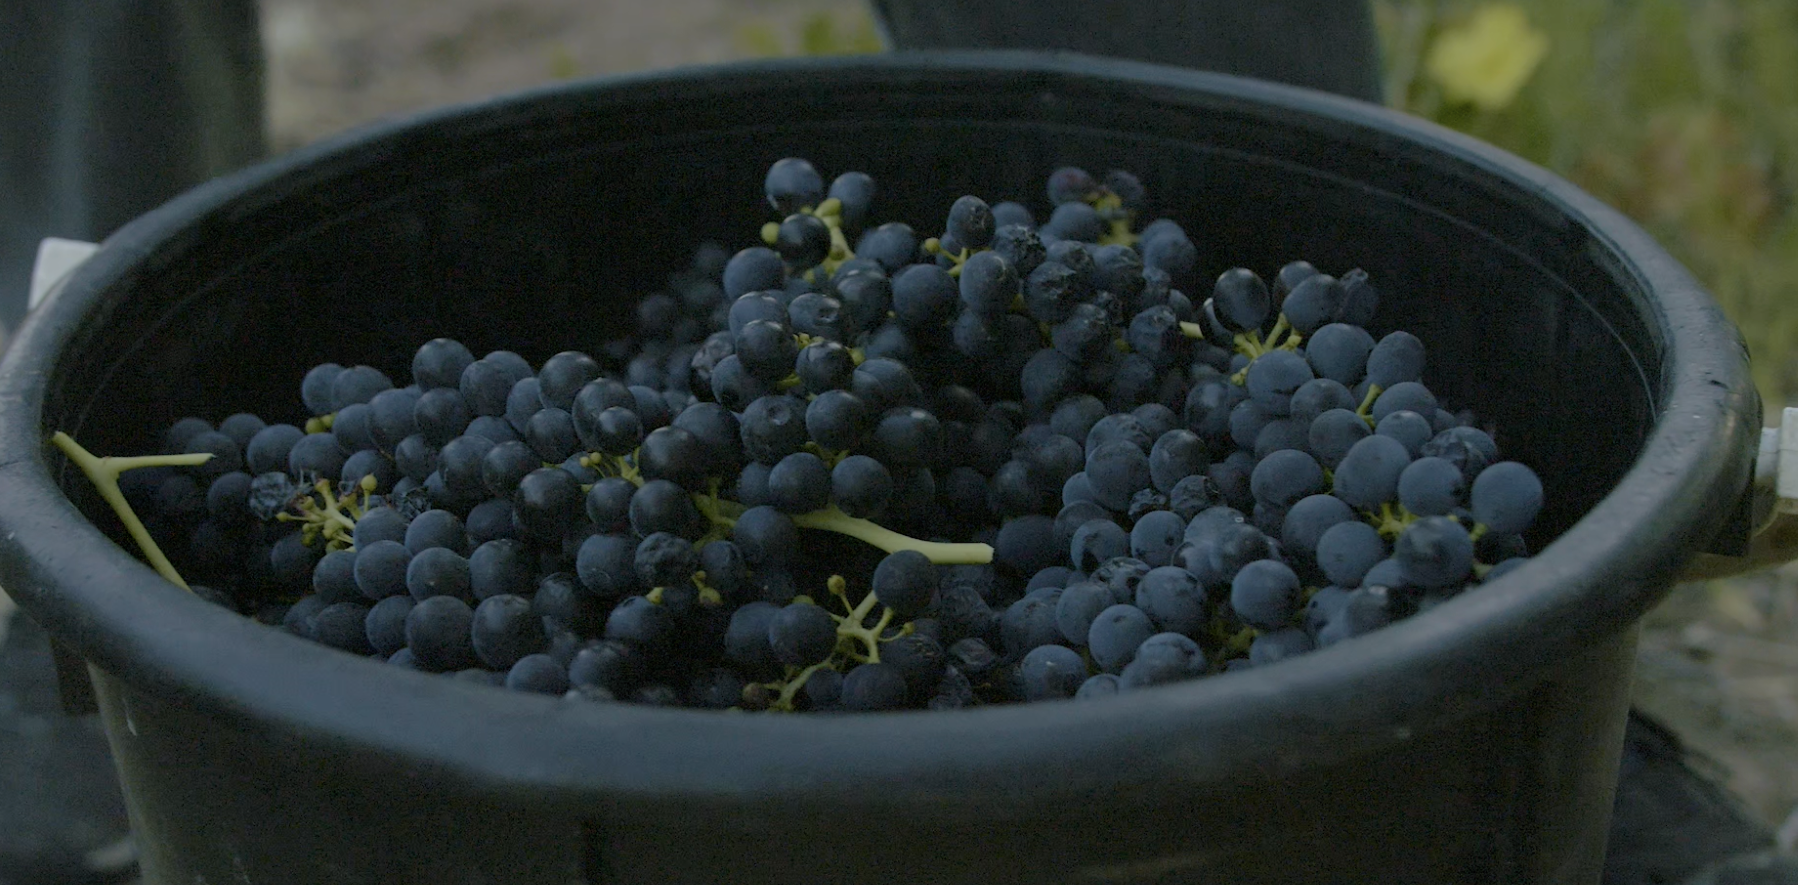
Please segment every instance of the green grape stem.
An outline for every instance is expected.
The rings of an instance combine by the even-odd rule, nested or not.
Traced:
[[[1389,540],[1395,540],[1411,524],[1419,518],[1402,505],[1394,505],[1388,502],[1382,504],[1379,513],[1368,512],[1368,520],[1376,529],[1381,536]]]
[[[912,550],[922,553],[936,564],[985,564],[992,562],[993,550],[990,545],[975,543],[949,543],[922,541],[885,528],[867,520],[849,516],[833,504],[823,509],[793,516],[794,523],[801,528],[832,531],[862,540],[889,553]]]
[[[1366,394],[1361,404],[1356,408],[1356,413],[1366,421],[1370,428],[1375,427],[1376,423],[1372,416],[1371,411],[1374,404],[1383,390],[1379,385],[1370,383]]]
[[[191,588],[162,552],[125,498],[118,484],[120,474],[126,470],[159,466],[199,466],[214,457],[211,453],[124,457],[102,457],[93,455],[63,431],[57,431],[50,439],[88,478],[102,497],[118,516],[153,568],[167,580],[191,592]]]

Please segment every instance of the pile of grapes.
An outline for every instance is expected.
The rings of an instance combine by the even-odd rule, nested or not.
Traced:
[[[123,474],[124,501],[197,594],[317,642],[407,668],[585,700],[761,710],[861,711],[1094,697],[1274,662],[1377,629],[1517,567],[1544,491],[1530,468],[1501,458],[1493,437],[1426,389],[1424,346],[1408,332],[1372,333],[1379,293],[1360,269],[1335,277],[1297,260],[1265,280],[1247,268],[1225,270],[1202,301],[1174,287],[1197,276],[1197,248],[1171,219],[1138,226],[1145,189],[1132,174],[1061,168],[1048,177],[1045,223],[1021,203],[955,199],[941,235],[923,239],[905,223],[870,224],[875,182],[853,171],[826,183],[808,161],[784,158],[769,169],[764,194],[779,216],[751,249],[707,248],[638,307],[634,332],[533,364],[511,351],[476,355],[445,337],[418,347],[407,386],[368,366],[317,365],[299,386],[309,417],[274,424],[252,414],[182,419],[165,432],[164,453],[210,456],[158,462]]]

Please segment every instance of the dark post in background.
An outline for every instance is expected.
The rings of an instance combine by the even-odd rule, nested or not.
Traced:
[[[208,179],[263,158],[263,56],[253,0],[5,0],[0,3],[0,348],[24,315],[37,243],[46,236],[98,241],[129,220]],[[94,716],[64,716],[48,639],[26,616],[8,611],[0,616],[0,760],[0,883],[55,885],[120,882],[133,876],[135,865],[125,815],[103,735]]]
[[[255,5],[251,0],[8,0],[0,5],[0,328],[15,329],[24,311],[36,243],[45,236],[95,240],[197,183],[261,158],[264,151],[262,58]]]
[[[956,0],[870,0],[890,46],[897,49],[998,48],[1015,49],[1062,49],[1255,77],[1332,92],[1377,103],[1383,100],[1377,38],[1369,4],[1360,0],[1282,0],[1276,3],[1247,0]]]

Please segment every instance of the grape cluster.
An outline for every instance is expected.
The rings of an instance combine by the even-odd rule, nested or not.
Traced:
[[[1362,270],[1332,276],[1297,260],[1265,280],[1247,268],[1225,270],[1202,301],[1175,287],[1198,278],[1198,249],[1173,220],[1141,224],[1146,189],[1132,174],[1060,168],[1048,177],[1045,222],[1021,202],[957,198],[935,237],[900,222],[871,223],[875,181],[854,171],[826,183],[809,161],[787,158],[768,170],[764,195],[776,214],[758,244],[732,254],[710,245],[638,306],[633,333],[541,361],[435,338],[416,349],[407,385],[368,365],[319,364],[300,383],[304,420],[271,424],[252,414],[178,420],[163,436],[164,453],[210,456],[198,466],[153,466],[124,473],[124,496],[198,594],[320,643],[406,667],[512,688],[596,700],[759,710],[859,711],[1091,697],[1269,663],[1368,632],[1516,568],[1544,492],[1530,468],[1501,458],[1493,437],[1424,386],[1424,345],[1405,331],[1371,332],[1380,296]]]

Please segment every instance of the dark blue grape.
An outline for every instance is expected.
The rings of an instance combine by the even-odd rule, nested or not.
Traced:
[[[465,397],[456,388],[442,387],[428,390],[421,394],[414,404],[414,424],[427,441],[436,446],[441,446],[463,434],[473,414]]]
[[[1196,383],[1189,391],[1184,402],[1184,422],[1187,427],[1202,438],[1214,444],[1224,442],[1232,437],[1232,422],[1234,410],[1248,398],[1244,387],[1230,383],[1227,379],[1217,378]]]
[[[1090,519],[1075,530],[1069,544],[1069,558],[1076,568],[1089,570],[1109,559],[1130,555],[1130,537],[1117,523],[1108,518]]]
[[[437,596],[450,596],[464,600],[472,600],[472,579],[468,560],[457,552],[443,547],[429,547],[415,553],[408,564],[406,572],[406,587],[413,598],[420,601]]]
[[[1254,272],[1246,268],[1235,268],[1222,273],[1215,283],[1211,301],[1215,307],[1217,319],[1230,331],[1237,333],[1260,329],[1267,319],[1272,307],[1272,300],[1266,285]]]
[[[494,442],[481,437],[462,435],[451,440],[439,451],[438,468],[444,485],[457,501],[479,501],[489,495],[484,479],[484,464],[486,455],[494,448]]]
[[[1058,261],[1043,260],[1025,277],[1024,290],[1026,310],[1031,318],[1041,323],[1056,324],[1066,320],[1086,294],[1075,270]]]
[[[666,532],[691,539],[697,538],[704,528],[704,521],[688,491],[667,480],[648,480],[633,493],[629,506],[628,514],[631,527],[640,537],[656,532]]]
[[[1281,302],[1281,311],[1295,331],[1304,336],[1309,336],[1327,324],[1335,322],[1339,318],[1344,293],[1335,278],[1323,273],[1313,273],[1292,286]]]
[[[1153,484],[1149,457],[1136,443],[1123,439],[1114,439],[1089,447],[1084,471],[1094,494],[1096,502],[1112,511],[1121,511],[1127,508],[1133,495],[1139,490]]]
[[[528,418],[522,431],[522,437],[543,462],[558,463],[577,453],[580,443],[570,414],[561,408],[545,407],[535,412]]]
[[[846,232],[859,231],[865,223],[877,190],[874,179],[866,173],[853,171],[841,174],[832,180],[826,197],[835,199],[840,203],[839,217]]]
[[[1083,364],[1097,359],[1112,346],[1115,330],[1111,319],[1101,307],[1090,303],[1079,303],[1074,306],[1066,318],[1052,327],[1050,337],[1054,349],[1073,362]]]
[[[449,549],[460,554],[467,551],[467,541],[462,520],[452,512],[439,509],[432,509],[420,514],[408,524],[405,537],[405,545],[411,554],[416,555],[426,549],[436,547]]]
[[[1443,430],[1434,436],[1419,449],[1423,456],[1443,458],[1456,466],[1470,485],[1487,466],[1497,459],[1496,445],[1487,434],[1475,428],[1455,426]]]
[[[346,368],[336,363],[325,363],[312,367],[303,378],[301,388],[302,401],[309,413],[315,416],[330,414],[336,408],[332,393],[332,388],[335,380]],[[179,444],[169,447],[169,451],[179,451]]]
[[[771,249],[756,245],[738,252],[727,261],[721,279],[723,293],[728,300],[734,302],[746,293],[780,288],[784,285],[785,268],[780,256]]]
[[[731,540],[740,548],[745,562],[754,570],[783,568],[796,557],[798,543],[797,528],[789,516],[770,506],[757,506],[750,508],[738,517],[732,529]]]
[[[441,672],[459,670],[476,664],[471,636],[474,612],[466,602],[454,596],[440,595],[418,601],[406,616],[405,631],[407,645],[420,669]]]
[[[1074,700],[1093,700],[1115,696],[1119,690],[1119,678],[1113,673],[1100,673],[1086,679],[1081,685],[1074,695]]]
[[[1471,508],[1475,519],[1491,533],[1508,535],[1522,532],[1530,526],[1544,503],[1543,488],[1539,477],[1528,467],[1518,462],[1504,461],[1487,466],[1475,477],[1471,492]]]
[[[1019,668],[1023,683],[1025,701],[1038,701],[1073,697],[1088,676],[1085,662],[1078,653],[1063,645],[1040,645],[1024,655]]]
[[[375,652],[389,656],[406,646],[405,626],[407,618],[415,604],[410,596],[401,595],[384,598],[368,609],[363,625],[365,637]]]
[[[1256,500],[1283,508],[1291,506],[1301,498],[1321,492],[1324,488],[1324,474],[1317,461],[1308,453],[1293,449],[1283,449],[1271,453],[1257,464],[1251,475],[1251,491]]]
[[[506,405],[515,384],[530,373],[516,374],[516,367],[504,361],[494,361],[490,355],[470,363],[464,370],[456,389],[461,395],[467,410],[473,415],[502,416],[506,415]],[[431,395],[428,389],[421,397],[421,403]],[[418,416],[422,428],[425,421],[421,412]]]
[[[935,692],[946,671],[947,657],[943,647],[934,636],[918,631],[881,643],[881,661],[897,668],[906,681],[908,694],[914,703],[927,698]],[[927,623],[921,619],[914,626]]]
[[[547,647],[548,639],[540,616],[533,612],[531,602],[521,595],[501,594],[485,598],[475,609],[470,631],[473,650],[482,663],[494,670],[507,670],[525,656],[541,652]]]
[[[1315,454],[1317,461],[1322,465],[1333,470],[1338,468],[1351,449],[1370,434],[1367,424],[1361,416],[1347,409],[1331,409],[1321,414],[1312,421],[1307,431],[1307,442],[1309,451]]]
[[[648,652],[658,650],[672,640],[676,625],[674,616],[667,607],[655,604],[643,596],[630,596],[621,601],[607,617],[603,638],[628,643]]]
[[[827,391],[847,388],[852,382],[855,363],[853,356],[847,347],[837,341],[818,340],[799,350],[792,367],[805,391],[812,394],[821,394]]]
[[[1105,233],[1106,227],[1104,220],[1092,206],[1082,202],[1066,202],[1056,206],[1050,217],[1039,229],[1043,237],[1094,243]]]
[[[1400,475],[1397,492],[1399,502],[1410,512],[1419,516],[1447,516],[1461,505],[1466,486],[1462,473],[1455,465],[1444,459],[1435,457],[1424,457],[1412,462]]]
[[[575,564],[576,577],[589,593],[601,599],[614,599],[636,593],[644,589],[637,579],[635,568],[636,541],[626,534],[597,534],[584,539],[577,553]]]
[[[894,489],[894,482],[888,467],[872,458],[864,455],[850,455],[830,470],[828,489],[830,499],[849,516],[866,519],[877,518],[885,509]]]
[[[369,366],[357,365],[336,374],[331,383],[332,411],[339,411],[353,404],[365,404],[378,393],[393,387],[391,380],[379,370]]]
[[[474,361],[474,357],[467,347],[455,340],[441,337],[427,342],[415,352],[411,366],[414,380],[422,390],[458,387],[463,371]]]
[[[511,441],[494,445],[481,457],[480,471],[482,485],[490,495],[509,497],[516,491],[519,481],[532,471],[543,467],[542,460],[528,445],[520,441]]]
[[[359,544],[353,573],[357,586],[365,597],[371,600],[379,600],[407,592],[407,574],[413,554],[398,540],[375,540],[365,545]]]
[[[1421,380],[1425,362],[1425,351],[1422,342],[1409,332],[1395,331],[1382,338],[1369,353],[1366,366],[1366,381],[1385,389],[1402,382]]]
[[[946,224],[946,232],[964,247],[971,249],[984,249],[990,244],[995,227],[991,209],[985,201],[973,195],[965,195],[956,199],[951,206]]]
[[[251,475],[261,475],[266,473],[286,471],[289,466],[289,455],[294,446],[308,434],[299,428],[288,424],[271,424],[255,434],[245,449],[245,466]]]
[[[1039,411],[1048,407],[1076,389],[1080,382],[1080,368],[1073,360],[1052,348],[1042,348],[1032,355],[1023,367],[1020,379],[1024,401],[1033,410]]]
[[[521,479],[512,499],[520,529],[530,537],[546,541],[562,537],[575,520],[581,517],[584,506],[584,495],[577,480],[567,472],[557,467],[534,470]]]
[[[1014,661],[1033,648],[1064,641],[1057,622],[1057,610],[1062,589],[1058,587],[1048,587],[1032,591],[1006,608],[999,618],[999,631],[1003,646]]]
[[[801,514],[823,509],[830,503],[831,481],[831,470],[818,456],[808,452],[796,452],[781,459],[770,471],[768,481],[770,501],[777,508],[789,514]]]
[[[1088,633],[1095,619],[1115,602],[1109,586],[1091,581],[1078,581],[1067,586],[1057,599],[1055,614],[1057,627],[1065,641],[1076,647],[1085,647],[1088,642]]]
[[[570,690],[570,684],[565,667],[551,656],[544,654],[531,654],[520,659],[510,667],[504,677],[503,686],[509,690],[559,696]]]
[[[1418,382],[1400,382],[1384,389],[1377,398],[1371,410],[1371,415],[1377,423],[1396,411],[1404,410],[1424,414],[1433,414],[1438,408],[1436,399],[1424,385]]]
[[[1197,643],[1186,636],[1172,632],[1163,632],[1152,636],[1142,642],[1132,660],[1121,669],[1119,677],[1120,690],[1128,690],[1192,679],[1206,674],[1209,670],[1209,663]]]
[[[1211,615],[1211,604],[1205,589],[1191,572],[1177,566],[1162,566],[1151,570],[1142,577],[1136,588],[1135,605],[1149,616],[1161,630],[1192,635],[1200,634]]]
[[[763,601],[751,601],[739,607],[731,614],[724,637],[724,650],[725,658],[755,674],[771,673],[777,670],[782,660],[776,656],[770,637],[770,625],[775,615],[782,611],[782,607]],[[790,639],[795,631],[789,626],[783,633],[783,638]],[[830,639],[834,648],[835,628],[832,623]],[[797,633],[804,634],[806,630],[800,629]]]
[[[1096,664],[1106,673],[1119,673],[1128,665],[1143,642],[1156,632],[1154,624],[1149,615],[1132,604],[1113,604],[1100,612],[1092,621],[1087,633],[1087,645]]]
[[[863,400],[847,390],[828,390],[818,394],[804,409],[804,429],[811,439],[827,449],[842,451],[857,448],[871,428],[872,414]]]
[[[761,397],[748,405],[740,419],[741,437],[745,454],[751,459],[772,465],[787,455],[799,451],[808,438],[805,416],[806,404],[787,395],[770,395]]]
[[[858,257],[871,259],[878,262],[889,275],[916,261],[919,241],[912,228],[900,222],[888,222],[866,232],[857,242],[855,252]]]
[[[1290,567],[1276,560],[1264,559],[1248,563],[1241,568],[1232,579],[1230,600],[1231,608],[1243,622],[1262,630],[1275,630],[1291,622],[1297,612],[1300,601],[1300,580]]]
[[[1327,411],[1338,409],[1353,411],[1360,405],[1348,388],[1334,380],[1326,378],[1315,378],[1301,386],[1293,395],[1290,402],[1290,417],[1308,427],[1319,416]]]
[[[937,584],[937,569],[924,554],[911,550],[902,550],[885,556],[874,570],[871,582],[872,591],[881,604],[894,610],[895,616],[903,620],[910,620],[922,613],[929,604]]]
[[[1323,535],[1336,524],[1357,520],[1354,511],[1338,497],[1325,494],[1314,494],[1299,500],[1286,513],[1279,534],[1283,549],[1307,562],[1316,562],[1318,545]]]
[[[1407,526],[1394,545],[1393,558],[1398,561],[1408,584],[1426,589],[1443,589],[1465,582],[1472,571],[1474,552],[1473,544],[1466,529],[1449,517],[1429,515]]]
[[[1138,244],[1142,254],[1145,270],[1162,270],[1174,278],[1185,279],[1196,270],[1199,257],[1197,247],[1177,224],[1170,224],[1165,233],[1159,236],[1142,238]]]
[[[221,475],[210,483],[206,491],[206,510],[211,517],[222,524],[243,525],[249,523],[252,517],[248,507],[249,496],[254,480],[248,473],[237,471]]]
[[[828,256],[831,246],[829,226],[818,216],[807,214],[790,214],[777,225],[773,248],[797,271],[814,267]]]
[[[1261,356],[1249,364],[1246,380],[1246,387],[1251,398],[1270,414],[1284,416],[1290,414],[1292,397],[1301,386],[1314,379],[1311,368],[1300,355],[1288,350],[1276,350]]]
[[[1378,309],[1379,293],[1368,281],[1368,273],[1360,268],[1355,268],[1341,275],[1338,284],[1343,293],[1339,317],[1343,323],[1364,327],[1373,322]]]
[[[1334,380],[1346,386],[1355,385],[1365,375],[1368,357],[1375,345],[1373,337],[1360,326],[1341,323],[1331,323],[1320,328],[1305,341],[1306,358],[1318,377]]]
[[[666,480],[689,490],[697,491],[704,487],[713,465],[706,463],[704,448],[696,436],[687,430],[672,426],[662,426],[652,431],[644,438],[638,451],[637,467],[645,480]]]
[[[1318,648],[1327,647],[1343,640],[1362,635],[1390,624],[1393,618],[1390,598],[1384,585],[1359,588],[1349,592],[1340,604],[1337,611],[1315,631]]]
[[[358,601],[360,594],[354,575],[356,552],[349,550],[329,551],[315,563],[311,576],[311,590],[328,605],[340,602]]]
[[[691,541],[666,532],[655,532],[646,536],[637,544],[633,556],[633,568],[641,585],[652,587],[672,587],[690,582],[698,566],[698,556]]]
[[[1395,410],[1379,420],[1376,426],[1376,433],[1398,439],[1414,459],[1420,457],[1424,444],[1428,442],[1435,433],[1429,421],[1419,413],[1407,410]]]
[[[1145,515],[1137,521],[1130,533],[1130,555],[1152,566],[1162,566],[1170,563],[1174,552],[1182,542],[1186,523],[1178,514],[1165,510],[1156,510]]]
[[[289,452],[286,470],[290,474],[303,477],[307,475],[334,478],[340,476],[346,455],[330,432],[322,432],[305,435],[295,442]]]
[[[1410,457],[1403,444],[1390,437],[1372,434],[1355,443],[1335,468],[1332,493],[1357,509],[1376,509],[1396,498],[1399,478],[1410,462]]]
[[[892,306],[895,321],[905,330],[917,332],[940,328],[948,324],[955,316],[960,306],[959,283],[944,269],[934,264],[919,263],[907,266],[892,276]]]
[[[780,213],[787,214],[814,207],[823,201],[826,190],[821,176],[808,160],[789,157],[776,161],[769,169],[764,182],[764,192],[770,205]]]
[[[1059,205],[1064,203],[1096,200],[1103,192],[1098,181],[1086,171],[1077,167],[1065,166],[1054,170],[1047,179],[1047,194],[1049,202],[1053,205]]]
[[[464,435],[485,438],[497,444],[510,441],[523,441],[523,436],[503,418],[494,416],[477,416],[468,422]]]
[[[905,704],[908,694],[908,687],[903,674],[897,667],[883,663],[865,663],[858,665],[844,676],[839,701],[844,709],[854,712],[870,712],[897,709]]]
[[[601,368],[589,355],[573,351],[566,351],[555,354],[545,361],[536,375],[541,406],[567,411],[572,410],[575,397],[585,385],[601,376]]]
[[[1288,627],[1260,634],[1252,642],[1249,649],[1249,661],[1255,666],[1264,666],[1314,650],[1317,644],[1310,634],[1301,628]]]

